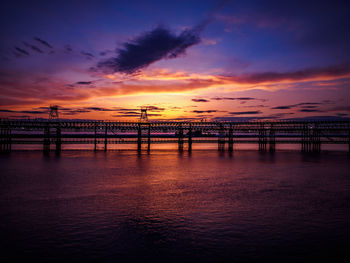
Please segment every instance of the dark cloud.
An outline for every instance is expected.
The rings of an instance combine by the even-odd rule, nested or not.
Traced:
[[[16,110],[0,109],[0,112],[15,113],[33,114],[43,114],[48,113],[48,110],[46,109],[43,108],[45,107],[40,107],[40,110],[39,108],[35,109],[27,110],[18,111]]]
[[[288,119],[288,120],[299,121],[301,120],[304,121],[310,120],[315,121],[313,120],[322,121],[320,120],[328,121],[341,120],[345,120],[349,121],[350,119],[350,118],[338,116],[309,116],[308,117],[292,118]]]
[[[336,115],[340,117],[347,116],[350,114],[346,113],[336,113]]]
[[[286,119],[284,118],[290,115],[292,115],[295,113],[278,113],[276,114],[275,114],[264,116],[245,117],[226,117],[228,116],[222,117],[216,117],[212,120],[217,121],[242,121],[267,120]]]
[[[162,114],[154,113],[149,113],[147,114],[149,117],[156,116],[162,116]],[[141,114],[137,115],[140,116],[140,115]]]
[[[101,112],[116,112],[124,114],[140,114],[138,109],[128,109],[120,108],[122,109],[117,108],[113,108],[95,107],[85,107],[83,108],[60,108],[60,111],[64,112],[66,114],[71,113],[69,114],[75,113],[73,114],[80,113],[86,113],[94,111]]]
[[[323,103],[317,102],[303,102],[305,103],[301,103],[295,104],[295,106],[299,106],[312,105],[320,105]]]
[[[191,112],[196,113],[210,113],[217,112],[217,110],[194,110]]]
[[[129,112],[131,113],[127,113],[115,114],[111,116],[113,117],[140,117],[140,113],[135,113]],[[162,116],[162,114],[148,113],[148,115],[147,113],[148,117],[157,116]]]
[[[300,109],[299,112],[323,112],[321,110],[313,109]]]
[[[249,97],[213,97],[215,98],[211,98],[211,100],[221,101],[223,100],[234,101],[238,101],[241,103],[239,104],[244,104],[248,102],[248,101],[252,101],[257,100],[255,101],[260,101],[264,102],[268,100],[266,99],[261,99]]]
[[[205,99],[192,99],[192,101],[197,102],[209,102],[209,100]]]
[[[169,29],[159,26],[153,30],[133,39],[133,40],[124,43],[122,48],[116,50],[117,56],[105,60],[98,63],[97,67],[103,71],[112,73],[119,72],[130,74],[148,66],[153,63],[162,59],[168,59],[175,58],[181,55],[185,54],[186,49],[201,42],[200,34],[206,26],[215,20],[214,17],[215,13],[224,7],[230,0],[222,0],[209,14],[206,19],[202,20],[198,25],[190,29],[186,29],[177,35],[170,31]],[[100,55],[104,56],[106,52],[101,52]],[[96,72],[96,68],[92,67],[91,70]]]
[[[116,53],[114,51],[110,50],[103,50],[105,51],[101,51],[97,54],[99,54],[99,56],[106,56],[107,54]]]
[[[71,46],[69,45],[65,45],[64,48],[65,52],[68,53],[72,52],[73,50]]]
[[[333,78],[347,76],[350,74],[350,64],[343,64],[339,65],[335,65],[323,68],[309,68],[301,70],[288,72],[264,72],[260,73],[246,74],[238,76],[232,76],[231,79],[239,83],[250,84],[256,84],[263,83],[276,82],[285,80],[292,81],[303,81],[320,77],[329,77]]]
[[[28,115],[13,115],[10,117],[15,118],[23,118],[27,119],[31,117]]]
[[[140,117],[140,114],[114,114],[116,115],[112,115],[112,117]]]
[[[178,121],[187,121],[196,120],[200,118],[192,117],[176,117],[178,118],[174,118],[171,120]],[[164,119],[165,121],[167,120],[165,119]]]
[[[131,113],[140,115],[139,114],[139,112],[124,112],[124,110],[129,110],[127,109],[106,108],[100,107],[94,107],[74,108],[58,107],[59,111],[59,114],[66,115],[74,115],[82,113],[89,113],[93,111],[99,111],[97,112],[106,111],[121,112],[124,114]],[[29,110],[25,110],[19,111],[4,109],[0,109],[0,112],[15,113],[36,114],[48,114],[49,111],[49,107],[36,107],[38,108],[33,108]]]
[[[263,112],[259,111],[244,111],[240,112],[229,112],[229,114],[234,115],[251,115],[260,114]]]
[[[268,118],[275,119],[280,119],[289,115],[293,115],[295,113],[288,112],[290,113],[280,113],[274,114],[267,116]]]
[[[243,122],[257,120],[266,119],[270,119],[272,118],[264,117],[230,117],[224,116],[226,117],[216,117],[211,120],[216,121],[222,121],[239,122]]]
[[[301,108],[306,109],[313,109],[318,107],[319,106],[311,105],[307,105],[305,106],[301,106]]]
[[[132,111],[139,111],[139,109],[132,109],[124,108],[120,108],[116,110],[119,112]]]
[[[16,46],[15,47],[16,51],[20,52],[22,54],[26,55],[30,55],[27,51]]]
[[[34,40],[38,41],[38,42],[47,47],[52,49],[53,48],[48,42],[37,37],[34,37]]]
[[[62,112],[63,115],[74,115],[82,113],[88,113],[92,111],[85,109],[70,109],[72,110]]]
[[[22,111],[17,111],[18,113],[33,114],[43,114],[47,113],[47,111],[33,110],[26,110]]]
[[[205,118],[213,116],[213,114],[197,114],[197,117]]]
[[[336,101],[328,100],[323,100],[322,103],[325,104],[334,104],[335,102]]]
[[[321,105],[331,103],[327,101],[322,103],[320,102],[306,102],[300,103],[289,105],[279,106],[273,107],[270,109],[274,109],[281,110],[290,109],[298,107],[300,107],[304,109],[312,109],[316,108]]]
[[[86,55],[84,56],[94,57],[94,55],[88,52],[82,51],[81,50],[81,54]]]
[[[350,112],[350,106],[338,106],[328,109],[328,111],[346,111]]]
[[[184,54],[187,48],[200,42],[199,34],[201,29],[197,28],[182,31],[179,35],[176,35],[165,28],[159,26],[153,30],[142,35],[129,42],[124,43],[122,48],[117,50],[117,56],[105,60],[98,63],[97,67],[106,72],[120,72],[130,74],[148,66],[153,63],[162,59],[166,59],[175,58],[182,54]]]
[[[125,108],[114,108],[94,107],[85,107],[83,108],[59,108],[60,111],[66,113],[83,113],[95,111],[102,112],[116,112],[122,114],[128,114],[126,115],[135,114],[140,115],[140,109],[134,108],[135,109]],[[163,111],[166,109],[155,106],[148,106],[148,111],[158,112]],[[45,107],[40,107],[40,109],[43,109],[47,107]],[[148,113],[148,115],[149,115],[154,113]]]
[[[57,108],[59,109],[59,114],[68,115],[75,115],[81,113],[88,113],[92,111],[92,110],[87,107],[85,108],[68,108],[61,107]]]
[[[242,101],[253,100],[259,100],[259,99],[248,97],[213,97],[215,98],[211,98],[211,100],[238,100]]]
[[[94,55],[88,52],[82,51],[81,50],[81,54],[85,56],[86,59],[90,60],[95,57]]]
[[[80,82],[76,82],[76,84],[83,85],[88,85],[92,84],[92,81],[78,81]]]
[[[132,111],[120,111],[122,112],[118,112],[123,114],[125,115],[129,115],[138,114],[136,115],[140,116],[140,112]]]
[[[268,107],[268,106],[261,104],[257,105],[246,105],[241,107],[250,108],[264,108]]]
[[[165,109],[166,108],[162,108],[155,106],[147,106],[147,109],[150,111],[164,111]]]
[[[43,53],[43,51],[36,46],[26,43],[28,42],[23,42],[24,45],[29,48],[39,53]]]
[[[116,109],[112,109],[97,107],[87,107],[83,109],[94,111],[116,111]]]
[[[290,105],[288,106],[280,106],[270,108],[272,109],[280,109],[278,110],[284,109],[282,110],[286,109],[290,109],[294,106]]]

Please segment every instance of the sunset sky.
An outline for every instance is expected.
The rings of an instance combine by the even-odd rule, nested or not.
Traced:
[[[137,120],[141,106],[149,106],[149,119],[154,120],[202,120],[277,119],[312,118],[318,116],[324,118],[350,118],[350,1],[249,0],[235,1],[163,1],[99,1],[6,1],[1,3],[0,82],[0,117],[25,118],[48,118],[48,105],[58,105],[61,119]]]

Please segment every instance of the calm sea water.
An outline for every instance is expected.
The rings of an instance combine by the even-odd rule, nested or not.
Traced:
[[[350,239],[350,158],[346,152],[324,152],[318,155],[302,154],[296,151],[279,151],[274,154],[251,151],[237,151],[232,154],[210,150],[195,150],[191,152],[161,149],[139,154],[133,150],[107,151],[63,151],[58,157],[53,153],[47,157],[39,151],[20,151],[0,156],[1,175],[0,180],[0,246],[2,262],[26,261],[33,259],[37,262],[221,262],[308,262],[325,259],[334,263],[343,255],[349,261],[348,247]]]

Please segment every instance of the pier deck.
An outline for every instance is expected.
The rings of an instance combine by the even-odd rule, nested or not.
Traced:
[[[185,144],[190,151],[193,143],[218,143],[218,149],[233,151],[235,144],[244,143],[256,143],[261,151],[274,151],[276,144],[300,144],[302,151],[311,152],[320,152],[322,144],[347,144],[350,152],[350,121],[266,121],[244,122],[126,122],[67,120],[18,120],[0,119],[0,152],[10,152],[13,144],[43,144],[43,151],[50,151],[51,148],[60,151],[62,144],[92,144],[93,149],[97,149],[97,144],[103,144],[106,151],[109,144],[116,144],[135,143],[140,151],[142,144],[147,144],[149,150],[153,143],[177,143],[179,149],[183,149]]]

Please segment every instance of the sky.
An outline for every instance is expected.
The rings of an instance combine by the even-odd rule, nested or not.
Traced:
[[[49,105],[58,105],[60,119],[96,119],[116,121],[138,120],[141,106],[147,106],[149,120],[198,120],[213,121],[317,118],[348,119],[350,115],[350,1],[253,0],[148,1],[88,1],[1,1],[0,16],[1,39],[0,46],[0,118],[48,118]]]

